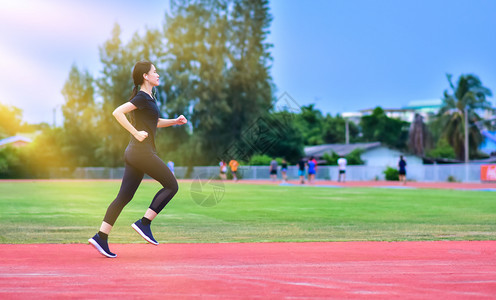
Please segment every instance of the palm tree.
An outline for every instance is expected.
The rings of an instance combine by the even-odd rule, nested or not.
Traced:
[[[425,149],[430,147],[432,138],[426,124],[424,123],[423,118],[420,114],[416,113],[414,117],[414,121],[410,124],[408,139],[408,147],[410,151],[416,155],[424,156],[425,152]]]
[[[477,113],[479,111],[492,108],[490,102],[485,98],[492,95],[492,91],[483,86],[480,80],[477,76],[471,74],[465,75],[461,75],[456,86],[452,83],[452,75],[447,73],[447,78],[452,91],[451,95],[446,89],[444,92],[443,104],[438,115],[441,119],[442,129],[443,135],[453,148],[458,159],[463,160],[465,153],[464,147],[465,131],[465,125],[464,120],[466,111],[469,120],[473,122],[477,121],[481,119]],[[476,126],[469,126],[469,153],[476,154],[478,147],[483,139],[482,135]]]
[[[320,110],[315,108],[315,104],[309,104],[309,105],[301,107],[301,113],[296,120],[297,127],[299,128],[303,137],[305,145],[318,145],[323,144],[322,131],[324,118]]]

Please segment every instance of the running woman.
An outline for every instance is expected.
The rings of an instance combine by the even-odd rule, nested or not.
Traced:
[[[102,255],[112,258],[117,256],[110,251],[108,244],[108,236],[116,220],[124,207],[131,201],[145,174],[160,182],[163,187],[156,194],[143,217],[130,226],[150,244],[158,245],[152,234],[150,225],[152,221],[169,202],[178,191],[177,180],[165,163],[157,155],[155,144],[155,134],[157,128],[168,127],[174,125],[181,125],[187,123],[186,118],[182,115],[175,119],[163,119],[158,117],[160,113],[155,99],[152,94],[152,88],[159,85],[159,76],[154,65],[150,62],[142,61],[135,64],[132,74],[134,86],[130,100],[115,109],[113,115],[117,120],[132,136],[124,154],[125,162],[125,169],[119,193],[113,202],[109,205],[98,233],[88,240]],[[132,124],[126,117],[127,112],[131,114]]]

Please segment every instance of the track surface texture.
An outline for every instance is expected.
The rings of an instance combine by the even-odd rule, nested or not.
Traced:
[[[118,258],[105,258],[89,245],[81,244],[0,244],[0,299],[64,298],[119,299],[149,298],[154,299],[341,299],[345,298],[372,299],[492,299],[496,296],[496,241],[436,241],[431,242],[337,242],[315,243],[236,243],[214,244],[162,244],[155,246],[148,244],[111,244],[111,250],[117,254]]]

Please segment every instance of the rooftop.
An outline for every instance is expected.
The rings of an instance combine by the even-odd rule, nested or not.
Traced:
[[[359,148],[365,150],[366,150],[382,146],[380,142],[373,142],[371,143],[364,143],[342,144],[326,144],[314,146],[308,146],[304,147],[304,151],[306,156],[322,157],[326,153],[331,153],[333,150],[336,154],[346,156],[354,150]]]
[[[413,109],[432,108],[440,108],[442,105],[442,100],[440,99],[430,99],[426,100],[415,100],[411,101],[403,108],[407,109]]]
[[[21,142],[30,143],[33,141],[31,139],[21,136],[13,136],[3,139],[0,140],[0,147],[6,145],[17,142]]]

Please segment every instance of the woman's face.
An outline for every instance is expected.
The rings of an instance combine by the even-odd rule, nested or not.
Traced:
[[[154,65],[152,65],[150,70],[146,75],[145,79],[149,81],[149,83],[153,86],[158,86],[159,84],[159,74],[158,74]]]

